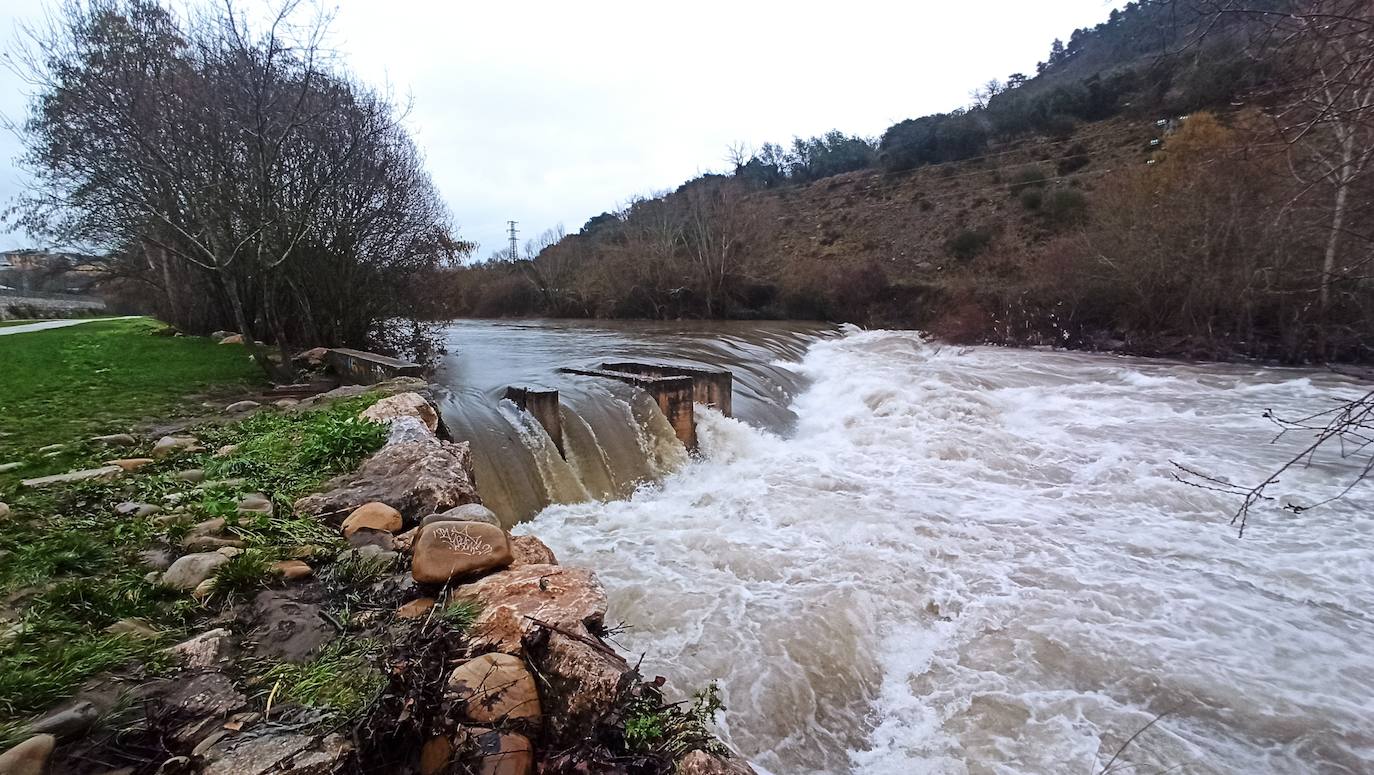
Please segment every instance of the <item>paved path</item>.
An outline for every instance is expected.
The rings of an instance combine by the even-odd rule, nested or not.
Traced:
[[[43,321],[15,326],[0,327],[0,336],[59,328],[93,322],[116,320],[132,319],[140,316],[122,316],[120,317],[68,319]]]

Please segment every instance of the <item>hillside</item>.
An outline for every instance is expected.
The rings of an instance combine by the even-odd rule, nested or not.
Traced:
[[[954,341],[1049,344],[1184,356],[1362,360],[1374,353],[1374,301],[1354,268],[1373,235],[1338,211],[1374,206],[1369,175],[1333,176],[1331,156],[1342,147],[1374,148],[1374,123],[1352,124],[1350,145],[1333,115],[1349,122],[1352,112],[1312,110],[1293,100],[1316,89],[1323,58],[1372,80],[1362,49],[1370,25],[1354,20],[1348,36],[1304,38],[1315,26],[1282,27],[1303,15],[1205,14],[1160,0],[1131,4],[1094,29],[1074,31],[1067,44],[1057,41],[1033,78],[1015,74],[977,90],[972,107],[898,122],[877,141],[835,133],[737,154],[732,174],[707,174],[669,192],[593,218],[576,234],[553,233],[527,246],[524,257],[507,256],[453,273],[434,287],[442,313],[479,316],[534,314],[603,317],[796,317],[926,329]],[[1313,123],[1299,134],[1281,123],[1297,114]]]

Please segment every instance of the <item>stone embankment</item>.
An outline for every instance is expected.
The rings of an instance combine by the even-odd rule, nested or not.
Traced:
[[[469,444],[450,440],[418,380],[393,380],[379,388],[389,394],[362,412],[362,419],[387,424],[387,442],[357,469],[294,503],[296,515],[310,515],[336,529],[348,546],[330,557],[277,560],[269,569],[275,581],[164,652],[174,672],[95,681],[74,698],[29,726],[26,739],[0,755],[0,775],[40,775],[46,772],[248,775],[362,772],[506,775],[542,773],[675,773],[679,775],[745,775],[754,772],[668,702],[606,640],[607,595],[592,570],[559,564],[552,550],[532,535],[512,536],[480,499],[474,486]],[[368,655],[380,686],[356,718],[331,723],[276,696],[283,681],[253,683],[258,664],[310,664],[351,650]],[[148,581],[181,590],[197,600],[214,599],[223,567],[246,550],[223,518],[188,526],[175,550],[147,551]],[[157,734],[83,740],[96,720],[135,702]],[[629,717],[648,712],[675,738],[636,748],[625,731]],[[181,434],[160,440],[151,452],[156,459],[198,451],[199,440]],[[153,461],[119,458],[80,477],[119,477]],[[253,493],[237,501],[237,515],[271,514],[274,505],[269,493]],[[117,505],[118,512],[160,519],[158,505],[130,502]],[[326,400],[327,396],[303,401],[299,411]],[[339,596],[347,597],[346,618],[339,615]],[[342,388],[336,395],[358,395],[360,388]],[[132,636],[140,624],[121,623]],[[188,484],[203,485],[189,472]]]

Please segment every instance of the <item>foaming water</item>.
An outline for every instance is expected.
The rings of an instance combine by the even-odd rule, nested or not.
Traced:
[[[1298,437],[1270,445],[1274,428],[1260,416],[1266,407],[1296,415],[1363,391],[1337,377],[1245,366],[1186,365],[1078,354],[932,347],[913,333],[867,332],[815,343],[793,368],[812,382],[794,401],[795,428],[784,437],[708,412],[699,431],[704,457],[624,501],[550,506],[528,525],[565,560],[596,568],[612,595],[611,617],[633,626],[620,640],[682,693],[716,680],[728,705],[721,731],[757,765],[774,773],[1098,773],[1130,736],[1164,714],[1125,749],[1112,772],[1353,773],[1374,771],[1374,629],[1367,607],[1374,594],[1373,512],[1367,485],[1330,507],[1296,517],[1271,507],[1260,514],[1243,540],[1226,523],[1233,501],[1172,479],[1172,460],[1239,482],[1255,482],[1299,446]],[[1277,495],[1307,502],[1336,491],[1353,471],[1329,462],[1286,479]]]

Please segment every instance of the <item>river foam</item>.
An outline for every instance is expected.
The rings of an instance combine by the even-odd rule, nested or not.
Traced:
[[[814,344],[794,368],[811,381],[791,406],[799,421],[785,439],[707,411],[700,428],[703,457],[625,501],[551,506],[527,526],[567,561],[596,568],[612,596],[611,618],[632,625],[618,640],[681,693],[717,681],[730,710],[721,718],[722,733],[757,765],[774,773],[1098,773],[1130,736],[1159,717],[1124,750],[1112,772],[1352,773],[1374,771],[1374,555],[1369,482],[1335,505],[1296,516],[1267,507],[1242,540],[1227,523],[1232,500],[1173,480],[1173,460],[1240,482],[1255,481],[1298,446],[1298,438],[1274,443],[1263,409],[1301,413],[1360,391],[1337,378],[1259,367],[1176,364],[1078,354],[936,347],[910,332],[854,332]],[[1334,491],[1352,471],[1344,463],[1327,463],[1286,480],[1276,495],[1308,501]]]

